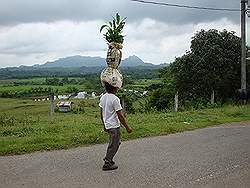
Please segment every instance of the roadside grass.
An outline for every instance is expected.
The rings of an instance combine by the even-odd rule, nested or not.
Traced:
[[[109,141],[107,133],[103,132],[99,117],[99,109],[97,100],[85,100],[84,105],[84,113],[56,113],[53,120],[49,120],[49,102],[35,102],[31,100],[13,99],[0,98],[0,155],[7,155],[29,153],[35,151],[59,149],[63,149],[80,146],[102,143]],[[126,140],[152,136],[165,135],[220,124],[228,122],[233,122],[250,120],[250,106],[233,106],[229,105],[224,107],[174,113],[175,112],[159,112],[145,113],[127,114],[129,124],[133,127],[134,131],[132,134],[127,134],[124,128],[122,131],[122,140]],[[76,100],[73,102],[77,103],[80,101]]]

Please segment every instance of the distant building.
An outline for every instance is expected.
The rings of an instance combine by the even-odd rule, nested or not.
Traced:
[[[77,99],[82,99],[86,98],[87,94],[87,92],[80,92],[76,95],[78,96],[73,97]]]
[[[92,92],[91,96],[92,98],[96,98],[96,93],[94,92]]]
[[[65,101],[60,101],[60,103],[59,101],[57,105],[59,112],[70,112],[72,110],[73,102]]]
[[[69,97],[69,95],[58,95],[58,99],[61,100],[70,98]]]

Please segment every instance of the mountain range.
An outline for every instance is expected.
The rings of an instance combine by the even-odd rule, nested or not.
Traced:
[[[76,55],[78,56],[73,56],[62,58],[59,59],[51,62],[46,62],[45,64],[39,65],[34,65],[35,67],[46,68],[58,67],[63,68],[85,67],[104,67],[106,66],[106,62],[105,58],[97,57],[84,56]],[[153,67],[157,65],[155,65],[150,63],[146,63],[141,60],[140,58],[134,55],[133,56],[129,56],[129,57],[123,60],[122,59],[121,67],[128,67],[147,66],[151,66]]]
[[[32,66],[24,66],[14,67],[0,68],[0,79],[19,78],[44,77],[59,76],[59,77],[68,76],[77,76],[89,74],[94,74],[99,73],[107,66],[105,58],[97,57],[82,56],[76,55],[78,56],[72,56],[63,58],[53,61],[40,65],[37,64]],[[121,65],[119,68],[127,74],[133,73],[134,72],[142,74],[150,74],[158,69],[165,67],[168,64],[153,65],[155,64],[147,63],[143,62],[140,58],[134,55],[122,60]],[[145,77],[150,75],[144,75]]]

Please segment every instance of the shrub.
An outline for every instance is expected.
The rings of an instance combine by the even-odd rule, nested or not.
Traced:
[[[155,108],[157,109],[155,110],[160,110],[171,109],[173,108],[174,98],[175,93],[173,89],[169,87],[164,87],[153,90],[148,99],[148,103],[146,108],[150,109]]]

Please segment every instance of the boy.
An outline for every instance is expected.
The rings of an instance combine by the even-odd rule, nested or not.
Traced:
[[[108,170],[114,170],[118,168],[113,160],[113,158],[117,152],[120,144],[120,122],[123,124],[129,134],[133,131],[132,130],[128,125],[126,120],[122,112],[122,107],[120,103],[120,99],[114,94],[118,91],[118,88],[112,86],[106,82],[104,84],[106,91],[106,93],[101,97],[99,105],[101,109],[100,112],[101,116],[101,120],[104,127],[104,131],[109,133],[110,137],[106,155],[104,159],[104,164],[102,169],[105,171]]]

